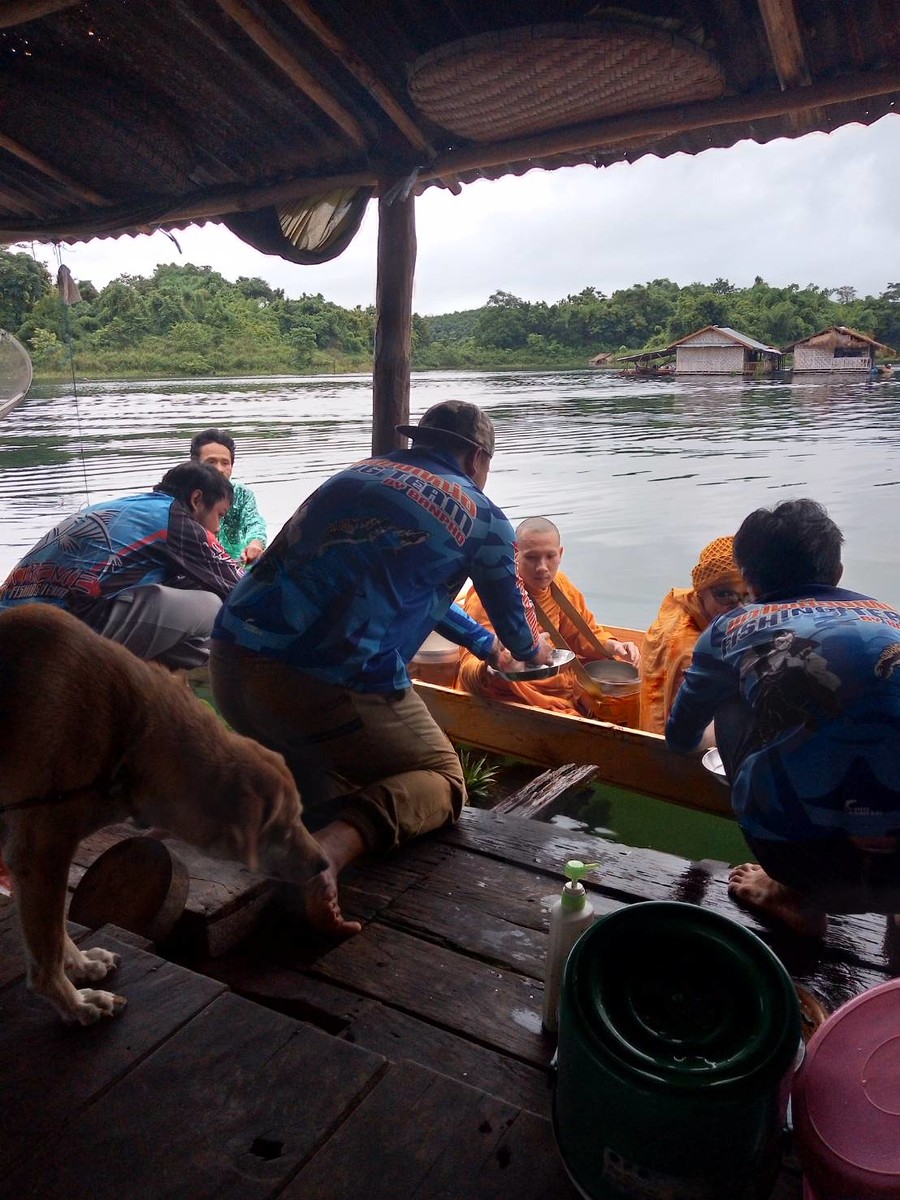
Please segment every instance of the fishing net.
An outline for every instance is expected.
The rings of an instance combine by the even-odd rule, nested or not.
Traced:
[[[26,394],[32,382],[32,364],[28,353],[18,340],[5,330],[0,329],[0,418],[4,417]]]

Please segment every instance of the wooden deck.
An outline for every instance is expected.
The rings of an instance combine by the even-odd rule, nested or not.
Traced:
[[[181,962],[167,962],[137,945],[126,944],[117,987],[130,1001],[122,1017],[85,1030],[63,1028],[48,1009],[26,995],[0,912],[0,943],[5,967],[0,975],[0,1076],[8,1099],[0,1161],[0,1198],[70,1199],[89,1186],[98,1200],[162,1196],[357,1198],[491,1197],[518,1200],[574,1197],[551,1136],[552,1040],[539,1028],[549,905],[560,885],[559,867],[570,856],[601,863],[591,894],[598,913],[644,899],[678,899],[712,908],[763,934],[794,978],[831,1008],[898,972],[882,917],[835,917],[821,946],[769,933],[727,899],[724,866],[628,848],[512,815],[468,810],[457,828],[421,840],[390,858],[346,873],[344,908],[364,921],[363,933],[334,948],[315,943],[281,903],[256,911],[253,935],[221,954],[198,953],[196,940],[181,942]],[[797,1171],[788,1162],[777,1196],[800,1196]],[[127,935],[108,928],[90,942],[111,946]],[[241,908],[241,889],[232,887],[226,906]],[[260,905],[252,878],[247,905]]]

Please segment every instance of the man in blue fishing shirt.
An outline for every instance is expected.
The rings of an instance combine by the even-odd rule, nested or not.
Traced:
[[[900,914],[900,616],[892,605],[837,587],[842,574],[840,530],[816,501],[801,499],[750,513],[734,537],[734,556],[753,599],[720,617],[702,634],[667,723],[666,738],[671,749],[687,754],[699,746],[706,726],[714,719],[716,740],[731,787],[734,812],[758,864],[736,866],[729,875],[729,891],[736,900],[813,937],[824,933],[827,913],[849,911]]]
[[[212,467],[186,461],[169,470],[151,491],[94,504],[70,516],[52,529],[18,562],[0,588],[0,610],[28,603],[48,603],[66,609],[99,633],[127,647],[140,658],[161,663],[171,669],[201,667],[208,661],[210,633],[220,606],[242,574],[215,539],[222,517],[231,503],[232,486],[225,476]]]
[[[366,853],[380,853],[458,818],[466,797],[458,755],[411,686],[407,665],[433,630],[498,666],[512,657],[539,665],[553,653],[516,578],[513,531],[505,515],[483,494],[495,445],[491,419],[475,405],[453,400],[431,407],[416,426],[397,426],[413,443],[412,448],[364,460],[334,475],[300,506],[250,573],[242,579],[216,621],[210,663],[215,702],[233,728],[284,754],[297,780],[308,820],[332,865],[306,892],[306,912],[312,926],[337,936],[357,931],[358,924],[344,921],[337,899],[337,876],[344,866]],[[470,577],[497,631],[497,636],[474,622],[451,601]]]

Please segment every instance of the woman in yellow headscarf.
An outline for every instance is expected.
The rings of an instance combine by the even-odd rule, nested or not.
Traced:
[[[742,604],[748,597],[746,585],[733,557],[733,537],[718,537],[704,548],[692,573],[692,589],[673,588],[664,599],[656,619],[646,633],[642,651],[642,683],[640,699],[640,728],[664,735],[666,720],[685,672],[691,661],[695,644],[701,632],[719,616]]]

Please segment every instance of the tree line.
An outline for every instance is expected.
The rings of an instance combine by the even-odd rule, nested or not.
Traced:
[[[23,251],[0,251],[0,325],[26,344],[38,375],[75,372],[84,377],[125,377],[303,373],[318,371],[365,371],[371,368],[376,316],[374,306],[344,308],[316,294],[291,299],[259,278],[240,277],[232,283],[208,266],[160,264],[150,278],[123,274],[99,290],[89,281],[78,281],[82,301],[64,305],[45,267]],[[900,351],[900,283],[890,283],[882,295],[859,297],[852,287],[773,287],[758,277],[750,287],[740,288],[724,279],[682,286],[663,278],[605,294],[592,286],[554,303],[528,301],[498,289],[480,309],[413,318],[412,357],[414,369],[583,366],[597,353],[624,353],[661,348],[695,330],[711,324],[728,326],[776,348],[833,324],[848,325]]]

